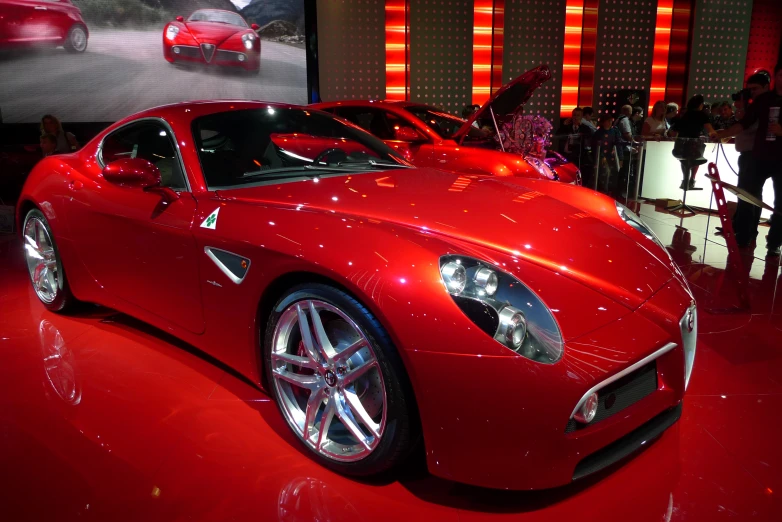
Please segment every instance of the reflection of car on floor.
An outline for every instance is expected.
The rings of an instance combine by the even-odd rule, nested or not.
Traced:
[[[380,140],[340,118],[308,108],[252,102],[203,102],[154,108],[114,124],[78,152],[41,160],[27,179],[17,210],[33,291],[50,311],[64,311],[80,300],[101,303],[154,325],[232,366],[274,397],[289,427],[316,461],[342,473],[361,477],[386,471],[406,458],[422,436],[429,469],[437,476],[489,487],[518,489],[554,487],[603,469],[654,439],[679,418],[694,358],[697,329],[694,302],[685,280],[657,239],[636,215],[606,196],[578,187],[532,179],[505,180],[491,175],[473,179],[439,169],[414,168]]]
[[[260,68],[261,42],[255,30],[259,28],[255,23],[250,27],[241,15],[228,11],[213,9],[202,9],[194,12],[186,20],[180,16],[165,26],[163,33],[163,48],[164,58],[171,63],[195,63],[209,65],[242,68],[249,72],[258,73]]]
[[[86,24],[82,18],[80,9],[74,5],[71,0],[0,0],[0,48],[20,48],[40,46],[63,46],[66,50],[77,53],[85,52],[87,46],[89,33]]]
[[[512,117],[528,100],[536,88],[551,77],[548,67],[541,66],[520,76],[495,93],[489,101],[467,121],[430,106],[410,102],[392,101],[367,101],[353,100],[315,104],[311,107],[333,113],[364,128],[401,152],[417,166],[439,168],[467,174],[485,174],[534,178],[555,179],[568,183],[581,184],[581,176],[577,167],[565,161],[543,161],[533,156],[523,157],[518,154],[507,153],[497,148],[496,135],[481,129],[484,125],[494,128],[492,116],[500,123]]]

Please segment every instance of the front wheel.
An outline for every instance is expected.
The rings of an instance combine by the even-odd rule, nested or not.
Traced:
[[[70,52],[77,53],[82,53],[87,49],[88,38],[86,29],[80,25],[74,25],[69,31],[64,44],[65,49]]]
[[[65,312],[74,307],[77,303],[70,290],[55,241],[47,220],[41,211],[37,209],[29,210],[25,218],[23,228],[24,252],[29,276],[34,290],[39,299],[48,310],[55,312]]]
[[[387,471],[407,456],[412,448],[415,434],[412,393],[399,357],[388,336],[379,323],[367,309],[352,297],[336,288],[319,284],[310,284],[294,288],[278,301],[268,322],[264,345],[264,356],[267,379],[282,414],[297,437],[320,463],[340,473],[356,476],[369,476]]]

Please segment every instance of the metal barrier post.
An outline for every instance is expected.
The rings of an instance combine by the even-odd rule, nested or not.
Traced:
[[[601,154],[601,145],[598,144],[596,148],[596,156],[595,167],[593,170],[593,176],[594,180],[593,185],[593,190],[598,191],[598,182],[600,174],[601,166],[601,160],[600,162]]]
[[[638,156],[637,165],[636,180],[633,200],[638,201],[639,194],[640,190],[640,185],[642,168],[643,164],[643,159],[646,147],[646,140],[641,141],[641,145]]]

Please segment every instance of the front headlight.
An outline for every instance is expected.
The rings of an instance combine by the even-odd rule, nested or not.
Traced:
[[[248,33],[243,35],[242,38],[244,45],[247,50],[251,50],[255,39],[254,35]]]
[[[535,293],[515,277],[487,263],[465,256],[448,255],[440,258],[440,272],[445,288],[462,311],[478,327],[504,346],[518,354],[537,362],[551,364],[559,360],[563,352],[563,342],[561,333],[551,312]]]
[[[548,164],[538,158],[531,156],[526,156],[525,158],[528,163],[540,174],[544,177],[551,180],[558,180],[559,178],[555,171],[550,168]]]
[[[177,26],[169,25],[166,29],[165,35],[166,39],[170,40],[174,40],[175,38],[178,34],[180,30]]]
[[[651,229],[643,222],[642,218],[628,208],[624,205],[618,202],[615,202],[617,211],[622,219],[624,221],[649,239],[655,242],[664,249],[666,249]]]

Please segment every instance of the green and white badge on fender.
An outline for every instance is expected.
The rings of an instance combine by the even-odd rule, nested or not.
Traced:
[[[215,229],[218,215],[220,207],[218,207],[201,223],[200,228]]]

